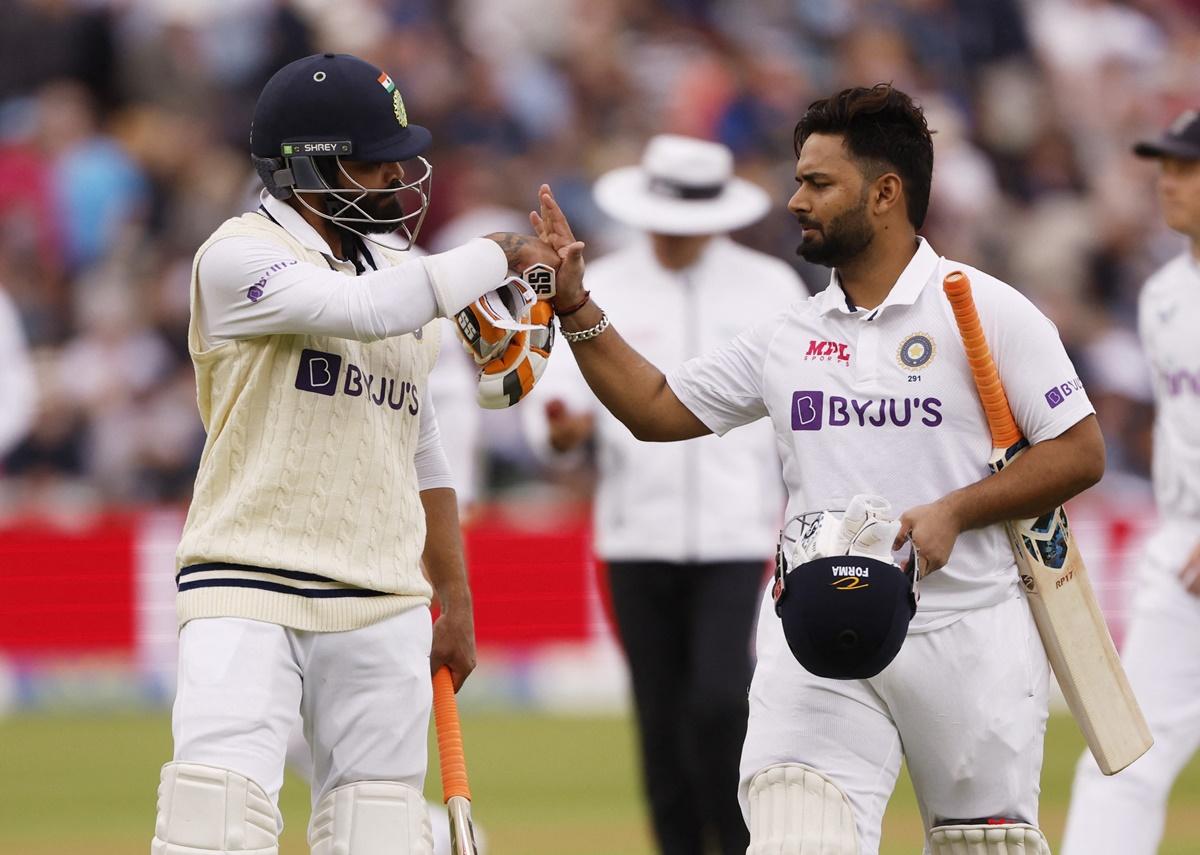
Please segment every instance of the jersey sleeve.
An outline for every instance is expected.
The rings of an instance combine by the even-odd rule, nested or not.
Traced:
[[[722,435],[735,428],[754,421],[767,415],[762,380],[767,347],[780,322],[773,320],[753,327],[734,338],[731,342],[706,355],[691,359],[667,375],[667,382],[678,399],[715,434]]]
[[[454,480],[442,442],[432,397],[427,387],[423,397],[420,410],[418,443],[414,456],[414,466],[418,482],[418,489],[422,491],[435,488],[455,488]]]
[[[282,245],[250,236],[229,236],[210,245],[199,259],[200,335],[206,344],[273,334],[321,334],[368,342],[417,330],[434,318],[457,309],[503,280],[505,263],[503,253],[490,241],[474,241],[446,253],[411,260],[357,276],[347,276],[328,267],[295,257]]]
[[[996,282],[990,298],[991,310],[983,314],[983,321],[996,365],[1014,417],[1023,434],[1033,443],[1055,438],[1095,411],[1054,324],[1025,297],[1013,289]]]

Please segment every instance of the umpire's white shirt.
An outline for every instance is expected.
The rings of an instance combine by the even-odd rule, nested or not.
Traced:
[[[768,424],[751,425],[727,438],[705,437],[680,443],[641,443],[594,398],[567,347],[559,346],[538,385],[535,400],[520,407],[530,444],[539,451],[547,449],[544,404],[558,397],[575,413],[590,412],[595,416],[599,479],[594,507],[596,553],[605,560],[713,561],[763,559],[773,554],[785,500],[774,436]],[[624,338],[645,357],[665,370],[725,343],[753,324],[778,315],[807,294],[799,277],[786,263],[719,236],[710,241],[695,264],[683,271],[669,271],[656,260],[649,239],[642,236],[634,245],[589,264],[585,281]]]
[[[873,310],[851,308],[835,274],[825,290],[713,353],[690,361],[668,375],[668,382],[680,400],[718,435],[766,416],[774,427],[788,491],[788,515],[840,506],[855,493],[878,493],[888,498],[897,512],[929,502],[986,476],[991,440],[951,310],[940,285],[945,275],[958,269],[969,275],[982,323],[1017,423],[1033,443],[1055,437],[1094,411],[1051,322],[1018,292],[987,274],[938,256],[922,238],[918,250],[884,302]],[[963,610],[991,606],[1017,595],[1017,577],[1011,552],[1001,525],[962,533],[946,566],[921,583],[921,601],[911,631],[925,631],[954,622]]]
[[[1151,368],[1156,410],[1153,459],[1153,479],[1156,501],[1160,514],[1166,522],[1187,522],[1193,530],[1200,521],[1200,349],[1195,341],[1200,328],[1200,262],[1188,251],[1167,264],[1148,280],[1139,297],[1139,334]]]

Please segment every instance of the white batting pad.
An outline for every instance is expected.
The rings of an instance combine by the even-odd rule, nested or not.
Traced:
[[[751,781],[748,795],[750,822],[750,843],[746,855],[860,855],[852,806],[839,787],[816,770],[800,764],[780,764],[763,769]]]
[[[259,785],[234,771],[207,765],[173,762],[163,766],[158,794],[158,806],[155,833],[151,849],[152,855],[278,855],[279,813]]]
[[[1001,825],[959,825],[935,827],[930,834],[931,855],[1051,855],[1048,843],[1038,828],[1025,822]]]
[[[309,837],[312,855],[434,855],[432,830],[424,799],[414,787],[396,782],[368,781],[344,785],[329,792],[317,805],[310,824]]]

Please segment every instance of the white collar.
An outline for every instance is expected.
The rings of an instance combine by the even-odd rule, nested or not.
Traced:
[[[336,257],[322,236],[292,206],[270,195],[267,191],[263,190],[260,195],[260,205],[274,221],[307,248],[336,260]]]
[[[869,313],[873,317],[886,306],[914,304],[927,283],[936,272],[940,258],[923,237],[918,236],[917,250],[881,304]],[[852,308],[848,297],[842,288],[836,269],[830,272],[829,286],[817,297],[818,312],[823,315],[838,309],[845,314],[854,314],[858,309]]]

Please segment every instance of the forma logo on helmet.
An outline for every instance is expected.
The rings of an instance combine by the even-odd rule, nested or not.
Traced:
[[[389,75],[369,63],[350,55],[325,53],[311,56],[289,63],[274,74],[263,89],[256,106],[251,133],[252,161],[268,192],[279,200],[294,198],[310,212],[362,237],[399,231],[413,245],[428,208],[432,166],[422,155],[432,141],[428,129],[410,123],[400,94]],[[404,168],[382,188],[364,185],[363,166],[414,161],[417,178],[408,181]]]

